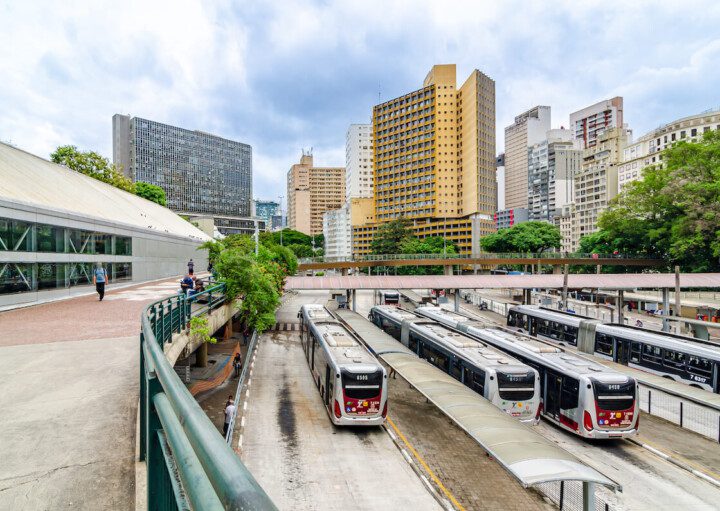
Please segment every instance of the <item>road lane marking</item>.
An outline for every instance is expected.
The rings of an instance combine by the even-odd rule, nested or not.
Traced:
[[[433,481],[450,500],[456,508],[462,511],[466,511],[465,509],[442,483],[424,460],[416,450],[409,442],[402,432],[400,431],[390,417],[387,417],[387,421],[407,448],[426,471]]]

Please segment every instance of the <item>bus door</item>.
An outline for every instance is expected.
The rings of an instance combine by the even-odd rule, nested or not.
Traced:
[[[331,391],[330,387],[331,383],[331,369],[329,365],[326,365],[325,381],[324,390],[325,388],[324,398],[326,406],[330,406],[331,395]]]
[[[527,316],[529,325],[528,330],[530,335],[535,336],[537,335],[538,325],[538,320],[529,316]]]
[[[551,416],[557,420],[559,420],[560,410],[560,404],[562,381],[562,377],[554,372],[547,371],[545,376],[546,380],[544,400],[544,407],[545,413]]]
[[[615,341],[615,350],[616,356],[615,361],[620,364],[628,366],[630,358],[630,341],[616,338]]]

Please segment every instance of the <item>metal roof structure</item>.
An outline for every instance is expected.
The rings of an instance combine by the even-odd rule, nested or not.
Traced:
[[[569,453],[497,408],[488,401],[444,372],[416,356],[413,352],[358,314],[347,310],[337,310],[336,315],[358,334],[375,354],[381,358],[476,441],[525,487],[553,481],[570,480],[601,484],[614,489],[621,488],[618,484],[601,473],[586,465]]]
[[[563,288],[563,274],[539,274],[537,275],[465,275],[399,276],[331,276],[313,277],[294,276],[286,279],[285,290],[354,289],[503,289]],[[675,273],[643,273],[641,274],[568,274],[568,288],[573,289],[593,288],[608,289],[675,288]],[[680,275],[680,288],[720,288],[720,273],[684,273]]]
[[[70,218],[76,217],[101,223],[105,223],[174,236],[194,239],[200,242],[211,239],[205,233],[167,208],[153,202],[9,145],[0,142],[0,207],[4,201],[15,209],[24,209],[33,214],[46,212],[61,213]]]

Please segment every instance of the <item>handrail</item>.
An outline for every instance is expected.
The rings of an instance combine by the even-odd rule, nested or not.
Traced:
[[[170,484],[178,476],[170,473],[158,433],[163,432],[170,446],[182,487],[194,509],[244,509],[276,509],[272,502],[225,440],[182,382],[165,356],[162,344],[172,338],[172,334],[187,329],[190,318],[210,311],[219,304],[219,296],[224,294],[224,284],[219,284],[195,296],[208,295],[208,305],[192,310],[193,299],[181,294],[152,303],[146,307],[141,317],[141,447],[140,458],[147,461],[148,509],[178,509],[178,502],[182,502],[182,496],[174,495],[177,484]]]
[[[656,254],[611,254],[589,253],[554,252],[522,253],[490,253],[484,252],[479,254],[445,254],[441,253],[425,254],[377,254],[361,255],[354,257],[320,257],[302,258],[298,261],[303,264],[334,262],[374,261],[440,259],[515,259],[630,259],[661,259]]]
[[[238,413],[241,394],[250,364],[250,359],[256,345],[258,338],[257,330],[253,330],[252,336],[250,341],[241,373],[238,382],[236,390],[234,402],[236,406],[230,421],[228,430],[225,437],[225,441],[230,445],[232,440],[236,418]]]

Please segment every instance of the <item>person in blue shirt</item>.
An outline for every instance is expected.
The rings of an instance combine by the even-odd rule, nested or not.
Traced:
[[[191,290],[194,288],[194,282],[192,278],[191,274],[188,273],[181,281],[181,289],[185,294],[189,295]]]
[[[109,278],[107,272],[103,267],[101,263],[97,263],[96,267],[93,274],[93,282],[96,286],[96,290],[99,296],[99,301],[102,301],[104,297],[106,284],[109,283]]]

